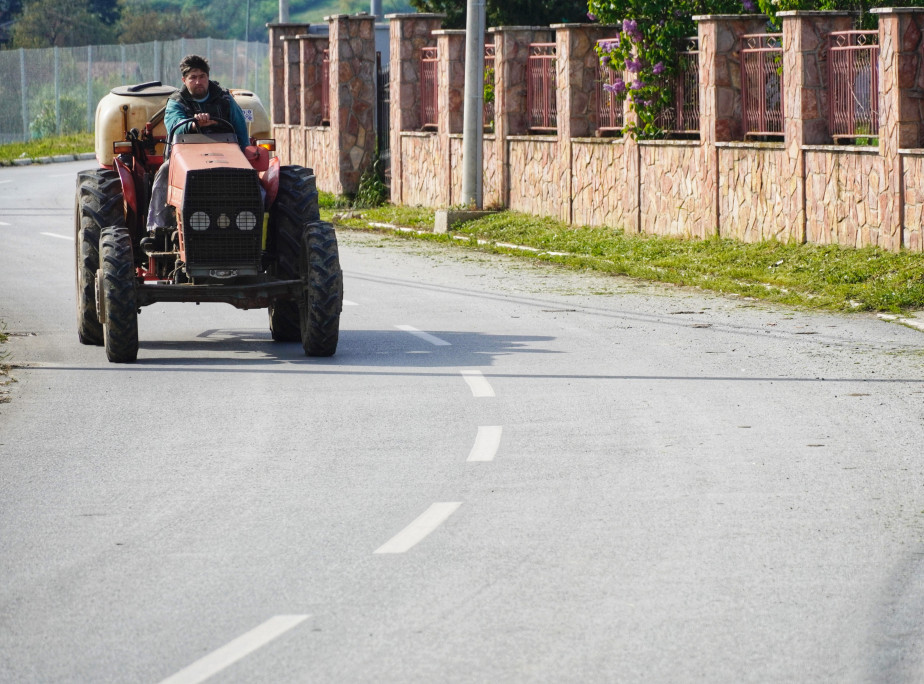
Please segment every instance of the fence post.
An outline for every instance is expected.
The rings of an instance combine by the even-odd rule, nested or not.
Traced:
[[[526,110],[527,88],[526,70],[530,42],[549,42],[554,35],[548,27],[516,27],[489,27],[488,32],[494,34],[495,44],[495,157],[497,165],[498,198],[500,206],[510,206],[510,177],[508,136],[525,134],[529,131]]]
[[[240,87],[237,81],[237,39],[232,39],[231,53],[232,65],[231,83],[231,87],[236,88]]]
[[[86,120],[87,122],[86,131],[93,131],[93,117],[94,113],[93,108],[93,93],[92,62],[92,46],[88,45],[87,48],[87,115]]]
[[[559,214],[559,219],[569,224],[573,222],[573,201],[572,138],[590,136],[596,128],[596,82],[599,77],[599,57],[595,51],[596,41],[614,35],[615,27],[596,24],[555,24],[550,27],[555,30],[556,54],[556,86],[557,129],[559,150],[558,161],[559,186],[562,190]]]
[[[896,251],[902,246],[917,252],[924,251],[924,224],[920,209],[924,203],[924,191],[919,187],[924,159],[920,154],[908,154],[905,150],[924,147],[924,117],[920,96],[920,85],[924,80],[924,69],[920,57],[924,48],[924,9],[918,8],[876,9],[870,11],[879,15],[879,42],[880,46],[879,79],[880,114],[879,147],[889,180],[891,205],[883,227],[882,246]]]
[[[331,86],[330,95],[330,139],[337,154],[338,182],[337,194],[352,194],[358,191],[361,175],[371,163],[375,145],[375,130],[374,123],[376,88],[374,25],[375,16],[367,14],[353,16],[337,15],[329,17],[329,53]]]
[[[310,24],[290,24],[268,23],[270,64],[269,75],[269,110],[270,118],[272,126],[283,125],[286,119],[286,86],[287,66],[284,59],[284,38],[308,32]],[[274,132],[274,136],[278,138],[278,134]]]
[[[19,48],[20,58],[20,69],[21,91],[21,106],[23,130],[23,135],[26,140],[30,140],[28,108],[27,91],[27,83],[25,61],[25,49]]]
[[[54,86],[55,108],[55,119],[56,135],[61,135],[61,119],[59,65],[60,63],[59,49],[56,45],[53,49],[54,63]]]
[[[438,199],[434,198],[440,205],[451,206],[455,203],[453,195],[453,169],[461,169],[461,159],[453,159],[450,136],[461,133],[463,126],[463,111],[465,68],[465,48],[466,30],[437,30],[432,32],[437,39],[438,53],[438,79],[437,92],[438,102],[437,123],[441,159],[439,188],[442,196]]]
[[[390,142],[392,181],[391,192],[392,202],[402,204],[404,192],[403,159],[401,144],[401,131],[419,130],[421,125],[420,118],[420,48],[432,45],[432,31],[439,29],[445,14],[388,14],[385,18],[389,20],[390,40]]]

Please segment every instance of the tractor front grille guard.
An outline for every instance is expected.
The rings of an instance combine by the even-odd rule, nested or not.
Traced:
[[[213,271],[235,270],[241,275],[258,273],[260,266],[261,258],[263,215],[263,205],[257,172],[251,169],[211,169],[192,172],[188,175],[183,205],[183,234],[186,256],[186,267],[191,275],[208,275]]]

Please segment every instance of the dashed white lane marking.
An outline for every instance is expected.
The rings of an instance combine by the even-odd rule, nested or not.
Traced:
[[[383,554],[404,553],[421,541],[444,522],[461,506],[461,502],[438,502],[433,504],[422,514],[403,530],[375,551],[376,554]]]
[[[0,180],[0,184],[12,183],[12,180],[2,180],[1,182]]]
[[[468,457],[467,461],[472,462],[472,461],[485,462],[493,460],[498,450],[502,433],[502,426],[479,426],[474,444]]]
[[[41,235],[71,241],[73,241],[73,237],[68,236],[54,233],[43,232]]]
[[[279,615],[274,617],[166,679],[159,684],[198,684],[243,658],[307,619],[309,615]]]
[[[355,306],[359,305],[355,302],[350,300],[343,299],[342,304],[345,306]]]
[[[0,226],[8,226],[13,225],[8,223],[0,221]]]
[[[476,370],[461,370],[461,374],[470,388],[474,397],[494,397],[496,393],[480,371]]]
[[[412,326],[406,325],[395,325],[396,328],[409,333],[436,346],[451,346],[451,343],[441,339],[435,336],[417,329]]]

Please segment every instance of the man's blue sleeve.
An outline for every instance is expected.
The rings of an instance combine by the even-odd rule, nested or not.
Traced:
[[[168,99],[164,116],[164,123],[168,134],[177,123],[191,116],[186,107],[182,102],[172,99]],[[180,127],[174,134],[174,135],[194,132],[194,125],[190,122]]]

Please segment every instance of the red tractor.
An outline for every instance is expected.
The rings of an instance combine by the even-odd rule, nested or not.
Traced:
[[[142,308],[156,302],[225,302],[242,309],[267,308],[272,339],[281,342],[300,341],[307,356],[331,356],[336,352],[344,287],[334,226],[320,220],[314,171],[298,166],[281,166],[269,134],[269,123],[258,97],[248,92],[231,90],[251,124],[251,145],[242,152],[229,124],[212,126],[197,133],[176,135],[163,127],[164,104],[175,89],[155,82],[116,88],[100,102],[96,114],[96,153],[100,168],[78,173],[75,217],[78,338],[82,344],[104,345],[109,362],[135,362],[138,352],[138,316]],[[175,225],[159,228],[149,236],[146,221],[154,174],[163,163],[168,146],[170,159],[167,204],[175,209]]]

